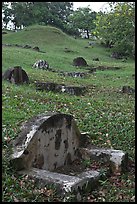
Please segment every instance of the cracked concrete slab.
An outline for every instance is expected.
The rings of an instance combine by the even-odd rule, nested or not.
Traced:
[[[93,146],[89,148],[80,148],[80,151],[83,159],[91,159],[99,161],[104,161],[106,163],[110,164],[110,170],[113,172],[119,172],[119,173],[123,172],[128,169],[127,168],[128,154],[124,152],[121,150],[110,149],[104,148],[99,148],[94,146],[93,148]]]
[[[42,187],[45,187],[46,184],[54,184],[57,188],[58,193],[61,193],[61,195],[67,195],[67,193],[71,193],[74,191],[78,193],[80,193],[81,192],[83,187],[86,186],[92,186],[93,189],[97,184],[100,177],[100,172],[98,171],[89,170],[81,173],[75,176],[72,176],[58,173],[40,169],[34,168],[32,168],[28,170],[22,170],[17,173],[22,175],[22,174],[27,175],[31,178],[36,180],[35,181]]]

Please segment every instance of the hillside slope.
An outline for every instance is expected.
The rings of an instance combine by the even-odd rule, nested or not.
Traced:
[[[100,46],[99,46],[97,42],[94,46],[88,46],[89,39],[76,39],[66,34],[59,29],[50,26],[46,26],[34,25],[36,26],[31,26],[20,31],[16,32],[9,32],[9,33],[2,36],[2,43],[5,44],[9,44],[16,45],[14,44],[23,45],[21,46],[29,45],[32,47],[38,46],[41,51],[45,52],[45,54],[41,55],[41,53],[37,53],[37,56],[43,57],[50,61],[53,65],[57,64],[61,65],[61,69],[62,69],[64,65],[71,65],[72,62],[74,58],[80,56],[84,57],[89,65],[96,64],[98,64],[98,62],[94,62],[92,59],[97,57],[100,58],[100,64],[105,62],[109,63],[110,59],[110,55],[111,52]],[[118,63],[115,59],[111,59],[114,63]],[[29,55],[30,54],[27,49],[25,54]],[[67,49],[71,52],[65,52],[66,50],[64,49]],[[10,51],[10,47],[8,50]],[[69,68],[65,68],[66,70]]]

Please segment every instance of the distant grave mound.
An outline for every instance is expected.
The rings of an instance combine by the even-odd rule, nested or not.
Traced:
[[[88,65],[86,61],[83,57],[78,57],[73,60],[73,65],[76,66],[88,66]]]
[[[19,84],[25,83],[29,83],[29,78],[26,72],[25,73],[25,69],[24,71],[21,66],[15,66],[15,67],[7,69],[3,74],[2,77],[4,80],[7,80],[12,83]]]

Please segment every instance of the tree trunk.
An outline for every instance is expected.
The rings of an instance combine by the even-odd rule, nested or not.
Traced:
[[[90,30],[86,29],[87,35],[88,40],[89,38],[89,31]]]

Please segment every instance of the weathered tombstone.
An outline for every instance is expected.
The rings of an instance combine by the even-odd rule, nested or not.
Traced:
[[[45,90],[50,91],[55,91],[55,89],[57,85],[56,83],[50,82],[37,82],[35,83],[36,87],[36,90],[43,90],[41,91]]]
[[[122,89],[123,94],[124,93],[128,93],[129,94],[135,93],[135,89],[131,88],[133,87],[127,86],[123,86]]]
[[[56,90],[60,92],[67,93],[73,95],[80,96],[78,95],[84,94],[85,90],[86,92],[86,87],[84,86],[75,86],[71,85],[71,86],[62,85],[58,85],[57,87],[56,85]]]
[[[81,171],[74,175],[65,174],[62,169],[61,173],[58,173],[57,169],[62,167],[69,167],[74,164],[77,159],[86,159],[97,160],[107,162],[110,166],[112,172],[121,172],[126,169],[127,165],[127,154],[120,150],[106,149],[98,148],[90,145],[90,136],[86,133],[80,133],[73,116],[71,115],[60,113],[49,113],[45,114],[41,114],[34,117],[22,125],[21,131],[18,136],[13,142],[11,161],[12,166],[16,169],[19,174],[27,174],[31,178],[37,181],[41,186],[45,186],[47,184],[54,184],[57,188],[59,194],[63,196],[74,191],[79,194],[82,192],[83,186],[90,186],[90,188],[96,188],[101,175],[99,169],[95,171],[91,169],[84,169],[81,174]]]
[[[93,58],[93,61],[99,61],[99,58]]]
[[[39,52],[40,51],[39,47],[33,47],[33,51],[34,50]]]
[[[47,61],[43,60],[38,60],[38,61],[34,63],[33,68],[47,69],[49,69],[49,65]]]
[[[135,74],[132,74],[132,78],[135,79]]]
[[[88,65],[86,61],[83,57],[78,57],[73,60],[73,65],[76,66],[88,66]]]
[[[26,45],[22,47],[28,49],[32,47],[30,45]]]
[[[59,84],[51,82],[37,82],[35,83],[36,87],[36,90],[42,90],[42,91],[44,90],[56,92],[60,92],[67,93],[73,95],[77,95],[77,96],[82,94],[86,91],[86,87],[82,86],[78,87],[80,86],[67,86],[63,84]]]
[[[118,59],[122,59],[122,54],[117,52],[113,52],[111,55],[112,58]]]
[[[77,158],[79,143],[80,133],[72,116],[64,114],[59,113],[55,114],[40,115],[32,119],[26,123],[22,127],[22,131],[19,136],[14,142],[14,149],[12,157],[13,158],[13,162],[18,170],[24,169],[28,169],[31,167],[36,167],[40,169],[53,170],[61,166],[69,164]]]
[[[29,78],[26,72],[19,66],[14,66],[16,67],[10,68],[4,72],[2,78],[5,80],[7,80],[11,82],[11,83],[20,84],[25,83],[29,83]]]
[[[2,34],[7,34],[7,32],[5,31],[3,31]]]
[[[60,72],[60,75],[67,76],[75,77],[79,77],[83,78],[83,77],[87,76],[87,73],[81,72]]]
[[[24,47],[22,45],[16,44],[14,45],[18,47]]]
[[[2,79],[7,80],[9,80],[10,82],[12,70],[15,68],[10,68],[6,70],[2,75]]]
[[[91,46],[95,45],[95,42],[94,41],[90,41],[88,42],[89,46]]]

